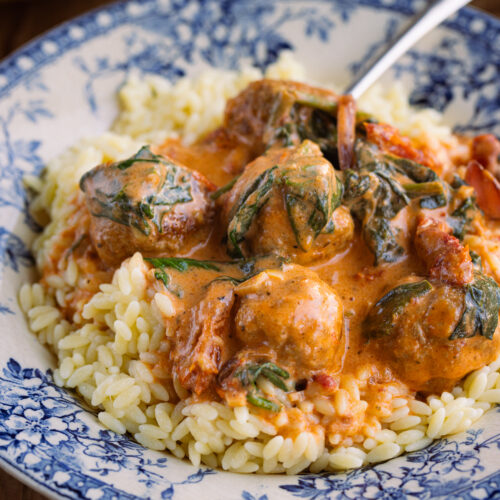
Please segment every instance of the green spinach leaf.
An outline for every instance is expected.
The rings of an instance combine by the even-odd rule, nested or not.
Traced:
[[[191,268],[198,268],[216,271],[221,271],[219,266],[223,263],[216,263],[212,261],[208,261],[179,257],[168,257],[166,258],[145,258],[144,260],[151,263],[155,268],[160,269],[170,268],[182,272],[189,270]]]
[[[117,223],[137,229],[146,236],[150,235],[154,225],[159,233],[163,232],[163,220],[165,216],[176,205],[193,201],[191,190],[194,180],[191,172],[163,157],[152,153],[146,145],[137,154],[126,160],[109,165],[99,166],[84,174],[80,181],[80,187],[87,195],[90,200],[90,210],[93,216],[107,218]]]
[[[138,162],[155,163],[160,163],[165,162],[165,158],[161,156],[152,153],[149,146],[143,146],[136,154],[129,158],[125,160],[117,162],[114,164],[117,168],[121,170],[125,170],[132,166],[133,164]]]
[[[474,278],[473,282],[464,286],[464,296],[463,311],[461,317],[450,338],[450,340],[461,338],[469,338],[477,335],[481,335],[491,340],[498,325],[498,315],[500,307],[500,288],[492,278],[486,276],[479,272],[475,272]]]
[[[453,231],[453,235],[462,241],[464,237],[469,230],[471,221],[474,219],[479,209],[474,198],[475,197],[467,197],[452,213],[447,219],[447,221]]]
[[[245,257],[240,245],[245,239],[245,236],[256,216],[269,199],[278,168],[277,165],[270,168],[258,176],[252,184],[246,191],[235,206],[233,210],[233,215],[228,226],[228,234],[229,252],[233,255],[241,258]]]
[[[376,265],[382,262],[395,262],[403,255],[403,250],[398,241],[398,235],[390,221],[406,206],[414,199],[418,198],[421,208],[437,208],[447,204],[446,186],[432,170],[415,162],[384,153],[374,145],[358,138],[356,145],[357,168],[348,170],[343,173],[344,185],[344,194],[343,201],[350,209],[353,216],[361,224],[364,240],[374,255]]]
[[[363,331],[368,338],[384,335],[390,335],[398,316],[402,314],[407,304],[413,299],[424,295],[430,292],[433,287],[426,279],[422,281],[400,285],[392,289],[377,302],[372,308],[363,322]]]
[[[241,384],[244,388],[249,388],[247,392],[247,401],[253,405],[271,411],[280,411],[280,406],[272,402],[267,399],[257,395],[257,380],[261,375],[268,380],[274,385],[287,393],[289,389],[284,381],[290,377],[289,373],[272,362],[264,362],[262,363],[249,363],[244,366],[235,372],[235,376],[240,380]]]
[[[222,196],[222,195],[231,190],[234,185],[237,181],[241,175],[237,175],[230,181],[225,185],[221,187],[211,194],[210,196],[212,200],[216,200]]]
[[[304,251],[308,250],[316,237],[320,234],[332,217],[333,211],[339,205],[342,194],[338,190],[335,174],[325,175],[323,166],[311,164],[292,169],[284,170],[281,175],[281,180],[288,217],[298,245]]]

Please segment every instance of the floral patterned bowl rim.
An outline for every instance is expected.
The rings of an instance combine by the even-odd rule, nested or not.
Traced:
[[[21,283],[33,278],[33,258],[28,245],[38,227],[29,215],[22,183],[24,174],[39,172],[45,162],[81,137],[100,133],[108,128],[116,112],[114,92],[130,72],[157,73],[173,80],[211,65],[234,68],[242,61],[264,67],[275,60],[281,50],[293,49],[313,77],[321,80],[334,75],[342,84],[367,65],[374,52],[395,33],[407,17],[423,7],[424,0],[140,0],[113,4],[68,22],[28,44],[0,64],[0,340],[0,467],[52,498],[127,498],[193,498],[263,500],[274,498],[432,498],[452,496],[459,498],[490,498],[500,493],[500,413],[492,411],[473,429],[452,439],[437,441],[428,448],[373,467],[367,467],[345,474],[309,474],[298,476],[242,476],[203,468],[197,469],[170,456],[141,448],[127,437],[105,430],[76,396],[52,384],[50,370],[55,361],[28,331],[15,297]],[[413,104],[431,106],[441,111],[458,132],[500,132],[500,21],[471,9],[465,9],[425,38],[397,64],[385,79],[399,77],[408,86]]]

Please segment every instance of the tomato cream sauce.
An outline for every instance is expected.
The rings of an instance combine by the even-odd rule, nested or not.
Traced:
[[[357,234],[355,238],[345,250],[328,260],[304,265],[314,271],[339,294],[343,304],[345,319],[345,334],[348,339],[342,373],[355,373],[359,365],[370,364],[377,365],[381,363],[363,346],[367,343],[362,334],[362,322],[369,309],[391,285],[410,275],[421,275],[423,267],[417,258],[412,258],[410,250],[410,236],[414,226],[409,208],[398,215],[397,223],[405,234],[402,240],[406,245],[407,254],[399,263],[383,266],[373,266],[373,256],[365,244],[361,235]],[[221,187],[233,179],[235,172],[239,172],[244,166],[243,162],[236,163],[230,152],[230,147],[219,149],[211,142],[210,137],[218,135],[214,134],[191,146],[184,146],[179,140],[169,140],[158,149],[159,153],[164,154],[202,173],[210,180]],[[212,259],[224,261],[228,259],[226,246],[223,241],[225,229],[222,225],[213,229],[210,239],[204,244],[192,249],[186,256],[208,260]],[[211,280],[213,274],[197,270],[189,273],[177,273],[176,278],[189,295],[189,303],[194,304],[200,299],[198,283]],[[388,373],[382,363],[380,373]],[[239,155],[244,158],[248,157],[239,150]],[[394,376],[389,376],[389,380],[393,380]]]
[[[473,266],[468,246],[453,236],[447,224],[456,207],[421,208],[417,198],[398,210],[390,222],[401,252],[396,258],[377,263],[369,244],[347,206],[336,206],[332,216],[334,229],[299,241],[296,229],[304,220],[291,218],[295,205],[285,205],[285,197],[275,196],[260,208],[259,220],[247,228],[250,242],[227,238],[239,193],[262,178],[249,175],[248,163],[262,176],[285,163],[283,190],[294,187],[294,167],[302,162],[301,176],[312,166],[334,171],[314,143],[305,140],[297,149],[272,149],[264,157],[261,143],[242,133],[249,130],[257,137],[266,137],[256,121],[243,122],[230,106],[225,118],[232,117],[237,133],[224,126],[189,146],[170,139],[141,159],[141,168],[149,172],[148,184],[134,177],[127,167],[114,165],[116,176],[128,177],[119,192],[107,166],[99,166],[81,180],[87,201],[79,194],[71,203],[76,209],[54,245],[43,275],[60,274],[70,253],[84,273],[64,314],[70,318],[112,275],[127,255],[139,250],[146,259],[181,257],[206,262],[187,269],[168,268],[168,281],[152,262],[148,276],[151,293],[167,293],[175,307],[176,317],[167,321],[171,351],[159,354],[159,362],[191,395],[191,401],[221,399],[234,406],[258,400],[254,411],[280,427],[286,437],[311,427],[325,430],[332,446],[358,433],[370,435],[381,427],[377,419],[390,416],[392,398],[451,389],[465,374],[497,358],[500,342],[498,330],[492,340],[478,335],[450,340],[461,317],[468,312],[460,301],[473,279]],[[163,178],[171,171],[197,195],[165,215],[158,200],[124,221],[118,212],[101,212],[103,185],[109,192],[105,195],[124,204],[133,197],[133,183],[146,193]],[[287,404],[282,412],[267,411],[275,404],[242,390],[244,368],[264,360],[276,367],[270,379],[289,377]],[[430,149],[420,150],[391,127],[380,124],[366,124],[368,138],[382,150],[442,171]],[[407,286],[423,287],[423,292],[396,304],[392,324],[384,324],[370,337],[367,333],[380,318],[373,311],[387,292]],[[486,231],[497,235],[498,225],[479,215],[465,241],[474,241]],[[340,182],[336,173],[316,189],[333,189]],[[228,256],[228,240],[239,255],[238,261]],[[272,257],[273,244],[291,250]],[[215,191],[233,181],[235,185],[226,194]],[[348,122],[344,133],[349,137],[355,122]],[[242,268],[242,256],[251,264],[251,270]],[[335,100],[327,93],[327,109]],[[484,267],[491,267],[483,251]],[[463,200],[472,190],[465,186]],[[344,154],[343,162],[350,162],[349,154]]]

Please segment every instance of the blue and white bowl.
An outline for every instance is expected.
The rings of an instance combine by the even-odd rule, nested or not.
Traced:
[[[38,228],[28,213],[22,181],[24,174],[38,174],[46,161],[83,136],[98,134],[108,129],[116,113],[114,93],[130,71],[160,74],[174,80],[186,74],[191,75],[208,66],[231,68],[250,63],[262,68],[275,61],[281,50],[292,49],[313,79],[346,82],[367,64],[376,50],[395,34],[413,13],[426,5],[422,0],[143,0],[116,4],[76,19],[37,39],[0,64],[0,353],[0,465],[17,478],[53,497],[98,499],[125,498],[193,498],[262,500],[293,497],[311,499],[433,498],[451,496],[461,499],[491,498],[500,492],[500,414],[494,410],[481,419],[475,429],[450,439],[434,442],[429,448],[374,466],[339,475],[328,474],[292,476],[244,476],[203,468],[199,470],[166,454],[147,450],[129,439],[104,429],[77,397],[53,384],[50,370],[55,366],[53,357],[28,330],[15,297],[21,284],[34,277],[33,259],[28,246]],[[402,78],[410,89],[412,103],[439,109],[458,132],[500,132],[500,22],[473,10],[464,9],[405,55],[385,79]]]

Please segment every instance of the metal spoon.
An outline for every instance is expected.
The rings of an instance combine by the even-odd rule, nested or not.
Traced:
[[[365,71],[346,89],[344,93],[352,95],[356,100],[403,54],[426,34],[443,21],[472,0],[437,0],[427,7],[423,12],[416,16],[413,22],[393,41],[389,44],[385,50],[374,62],[369,68]]]

